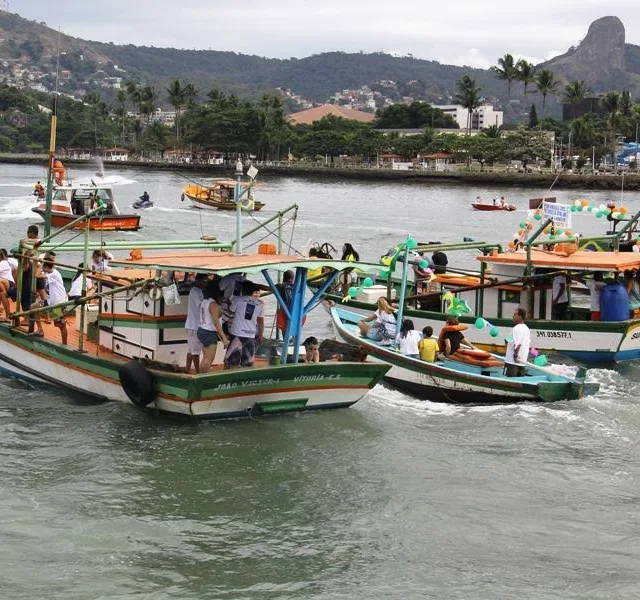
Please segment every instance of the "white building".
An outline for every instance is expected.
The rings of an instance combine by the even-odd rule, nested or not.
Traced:
[[[503,112],[494,110],[492,106],[488,104],[484,104],[475,109],[472,114],[471,125],[471,130],[480,130],[495,125],[499,127],[503,125]],[[466,129],[469,111],[460,105],[433,105],[433,108],[437,108],[444,113],[452,116],[458,124],[461,129]]]

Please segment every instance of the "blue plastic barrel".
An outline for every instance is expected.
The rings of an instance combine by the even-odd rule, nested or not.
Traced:
[[[628,292],[622,283],[607,283],[601,291],[600,306],[601,304],[601,321],[621,321],[629,319],[630,311],[630,306]]]

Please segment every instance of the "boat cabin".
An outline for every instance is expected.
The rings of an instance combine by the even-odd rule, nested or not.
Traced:
[[[624,272],[640,269],[640,255],[636,253],[628,253],[577,251],[569,255],[561,251],[546,251],[532,250],[530,261],[530,274],[533,278],[533,285],[525,285],[521,279],[527,275],[527,253],[523,251],[508,253],[499,253],[477,257],[484,266],[482,270],[486,277],[488,271],[492,279],[498,284],[489,288],[458,294],[473,306],[477,306],[476,314],[481,314],[487,318],[509,318],[517,307],[525,307],[531,319],[548,320],[552,318],[552,303],[551,280],[555,274],[567,273],[582,278],[590,278],[596,271],[608,275],[607,283],[617,283]],[[583,286],[568,286],[569,310],[568,318],[572,320],[589,320],[589,303],[584,301],[586,294],[580,294],[580,290],[587,291]]]

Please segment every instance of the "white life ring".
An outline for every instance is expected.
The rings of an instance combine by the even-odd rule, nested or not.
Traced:
[[[158,301],[161,297],[162,299],[162,289],[158,286],[153,286],[147,290],[147,294],[152,301]]]
[[[254,203],[253,198],[249,197],[245,197],[247,198],[243,198],[240,202],[240,206],[245,210],[249,211],[254,209]]]

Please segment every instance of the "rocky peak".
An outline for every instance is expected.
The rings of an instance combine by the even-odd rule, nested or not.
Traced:
[[[568,81],[576,79],[583,80],[590,86],[597,88],[601,87],[598,82],[610,82],[612,78],[626,71],[625,50],[625,32],[624,25],[618,17],[612,16],[607,16],[596,20],[590,25],[587,35],[577,47],[573,48],[566,53],[547,62],[546,66]]]

